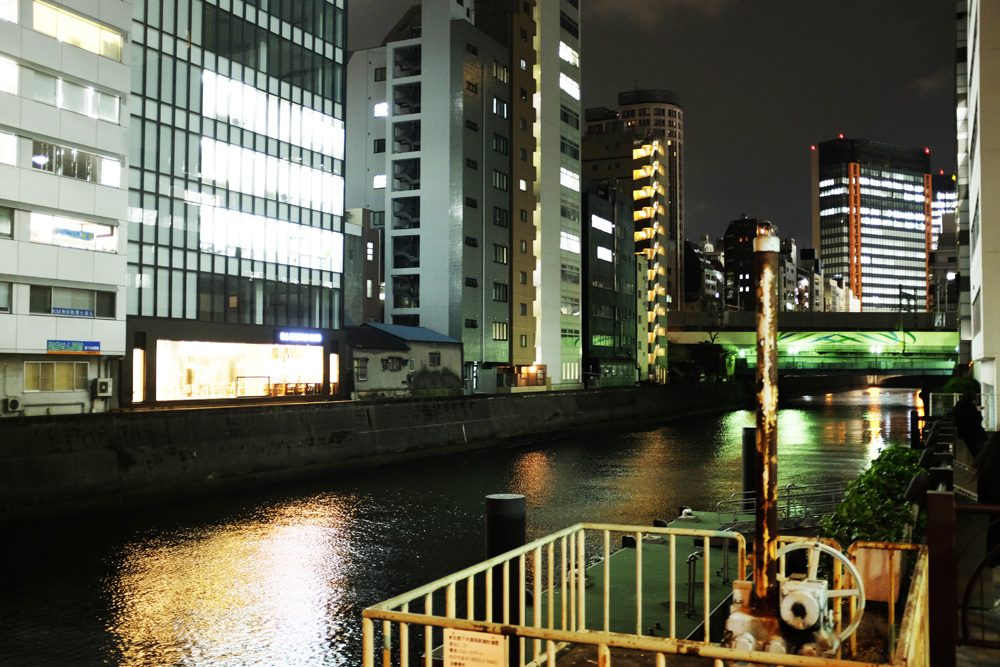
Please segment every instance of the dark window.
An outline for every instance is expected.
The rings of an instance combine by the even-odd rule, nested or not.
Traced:
[[[579,115],[574,111],[563,105],[561,105],[560,115],[561,121],[579,130]]]
[[[478,125],[475,121],[469,120],[465,120],[465,124],[467,128],[473,131],[478,131]]]
[[[528,245],[526,240],[521,240],[520,243],[520,252],[523,253],[527,253],[528,251]]]
[[[494,206],[494,212],[493,221],[495,225],[505,228],[509,227],[509,212],[503,208]]]
[[[520,334],[520,347],[525,348],[523,347],[527,347],[527,335],[522,334],[521,336]]]
[[[11,238],[13,235],[13,226],[14,214],[13,209],[5,207],[0,207],[0,238]]]
[[[475,329],[478,328],[478,324],[477,320],[473,319],[466,319],[465,322],[465,328]]]
[[[528,153],[526,149],[522,148],[520,149],[519,150],[519,157],[521,161],[527,161],[528,157]]]
[[[519,274],[519,282],[524,285],[528,284],[527,277],[527,272],[521,271]]]
[[[47,287],[31,285],[30,289],[29,300],[29,312],[39,314],[51,314],[51,288]]]
[[[473,55],[478,55],[478,48],[474,45],[470,43],[466,43],[466,51]]]
[[[561,137],[561,152],[564,154],[569,156],[575,160],[579,160],[580,156],[580,151],[579,144],[565,137]]]
[[[474,170],[478,170],[478,164],[476,160],[470,158],[466,158],[465,165],[466,163],[466,167]]]
[[[504,303],[508,302],[508,285],[501,283],[493,283],[493,300],[497,302],[502,302]]]
[[[523,9],[524,13],[528,14],[532,14],[532,9],[530,3],[524,0],[523,5]]]
[[[95,317],[100,318],[106,318],[113,319],[116,315],[116,294],[112,292],[105,292],[99,291],[95,293],[96,300]]]
[[[465,277],[465,285],[469,287],[478,287],[478,279],[474,277]]]
[[[519,311],[521,316],[527,316],[527,304],[525,303],[520,303],[519,305],[520,309]]]
[[[564,30],[575,38],[579,38],[579,28],[577,22],[570,17],[564,12],[560,12],[560,25]]]
[[[527,42],[528,40],[528,36],[527,32],[524,28],[520,28],[520,38],[522,42]]]
[[[523,222],[527,222],[528,220],[528,211],[524,209],[520,209],[519,216],[520,221]]]
[[[492,183],[494,187],[502,191],[508,191],[508,175],[505,173],[494,169]]]
[[[367,365],[368,359],[355,357],[353,361],[355,380],[358,381],[366,381],[368,378]]]
[[[385,81],[386,79],[387,67],[382,67],[380,68],[375,68],[374,73],[374,81],[377,82]]]
[[[523,100],[527,100],[528,96],[526,89],[522,88],[520,90],[520,98]]]
[[[466,81],[466,89],[470,92],[474,94],[478,93],[478,84],[470,81]]]
[[[383,137],[383,139],[375,139],[373,143],[373,153],[384,153],[386,146],[386,141]]]
[[[471,208],[478,208],[478,200],[474,198],[470,197],[465,197],[465,205]]]
[[[470,236],[465,236],[465,245],[472,247],[478,247],[478,239]]]
[[[495,132],[493,139],[493,149],[498,152],[504,155],[508,155],[509,145],[508,138]]]
[[[441,353],[437,352],[430,352],[428,355],[428,362],[429,366],[436,367],[441,366]]]
[[[525,131],[529,130],[528,129],[528,124],[527,119],[523,118],[519,118],[519,126],[520,130]]]

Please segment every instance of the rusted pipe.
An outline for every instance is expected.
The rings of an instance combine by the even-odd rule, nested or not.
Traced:
[[[777,411],[778,385],[777,321],[778,311],[778,254],[780,250],[780,239],[772,233],[771,224],[763,221],[758,224],[757,237],[754,242],[757,274],[757,370],[756,381],[757,403],[756,426],[757,446],[756,469],[759,481],[756,491],[756,524],[754,558],[754,585],[753,608],[776,616],[779,608],[776,553],[777,547]]]

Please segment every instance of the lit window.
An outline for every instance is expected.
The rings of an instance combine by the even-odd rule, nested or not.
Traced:
[[[612,250],[598,245],[596,254],[598,259],[605,261],[612,262],[613,260],[613,254]]]
[[[526,191],[527,189],[527,184],[525,180],[520,178],[519,183],[519,187],[520,191]]]
[[[388,103],[382,102],[384,103],[378,103],[374,105],[374,117],[384,117],[388,116]]]
[[[373,189],[382,189],[386,188],[387,182],[387,174],[382,174],[374,176],[373,181]]]
[[[560,77],[559,81],[561,89],[576,100],[580,100],[580,87],[578,83],[565,73],[560,73]]]
[[[120,186],[120,161],[70,148],[34,140],[32,152],[32,168],[63,176],[100,184],[105,186],[117,188]],[[3,158],[2,148],[0,148],[0,162]]]
[[[561,59],[575,66],[579,66],[579,54],[573,49],[563,42],[560,42],[559,49],[559,55]]]
[[[592,215],[592,227],[593,227],[609,234],[613,234],[614,230],[613,223],[596,215]]]
[[[30,216],[30,240],[33,242],[87,250],[117,253],[117,227],[32,212]]]
[[[24,362],[24,392],[83,391],[89,389],[89,362]]]
[[[522,71],[526,71],[527,67],[527,64],[525,59],[521,59],[520,62],[520,67]]]
[[[565,167],[561,167],[560,172],[560,181],[561,185],[578,192],[580,191],[580,176]]]
[[[18,0],[0,0],[0,20],[5,20],[13,23],[17,23],[17,9],[19,4]]]
[[[122,35],[74,15],[36,1],[33,8],[33,26],[35,30],[56,38],[60,41],[65,42],[97,54],[121,61]]]
[[[11,61],[4,59],[0,59],[0,91],[16,95],[18,84],[18,65]],[[2,6],[3,0],[0,0],[0,11],[2,11]]]
[[[14,135],[0,133],[0,164],[15,165],[16,159],[17,137]]]
[[[573,253],[579,254],[581,250],[580,236],[564,231],[560,233],[560,248]]]

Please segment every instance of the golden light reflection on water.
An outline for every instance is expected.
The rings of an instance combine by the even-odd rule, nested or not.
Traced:
[[[867,422],[867,436],[869,444],[869,456],[873,458],[877,456],[879,451],[885,447],[885,442],[882,431],[882,413],[880,399],[881,390],[877,387],[872,387],[867,392],[869,396],[869,407],[868,412],[864,415]]]
[[[535,451],[521,455],[513,462],[512,471],[511,492],[524,495],[529,506],[539,506],[552,492],[555,481],[552,466],[552,457],[548,452]]]
[[[243,665],[248,661],[276,665],[301,665],[327,662],[330,653],[344,649],[334,642],[344,615],[337,612],[346,591],[346,571],[351,562],[349,546],[352,519],[334,503],[313,499],[274,509],[266,516],[235,524],[206,528],[200,533],[152,543],[138,544],[126,551],[117,578],[109,584],[117,607],[110,629],[117,640],[122,665],[200,664]]]

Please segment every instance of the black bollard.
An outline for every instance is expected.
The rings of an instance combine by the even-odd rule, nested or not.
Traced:
[[[917,410],[911,410],[909,414],[910,418],[910,442],[911,448],[916,449],[921,448],[921,441],[920,422]]]
[[[750,502],[754,498],[753,494],[757,488],[758,478],[755,466],[756,454],[756,428],[752,427],[744,427],[742,437],[742,489],[744,496],[748,501],[745,509],[750,509],[751,505]]]
[[[526,544],[526,496],[515,494],[494,494],[486,496],[486,558],[490,559]],[[503,603],[505,592],[509,599],[509,624],[516,625],[520,623],[520,584],[516,560],[509,570],[509,587],[506,593],[503,588],[503,566],[493,567],[493,600],[492,619],[494,623],[504,623],[503,612]],[[516,637],[510,637],[508,653],[511,666],[520,664],[520,646]]]

